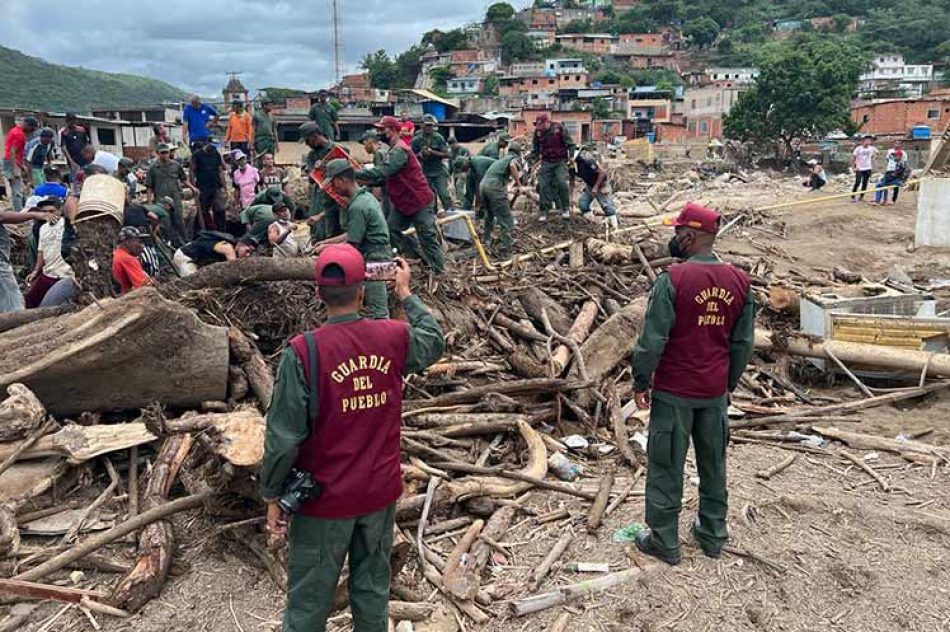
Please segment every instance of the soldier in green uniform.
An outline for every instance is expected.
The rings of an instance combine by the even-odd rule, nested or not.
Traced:
[[[318,94],[318,101],[309,109],[308,118],[317,124],[325,137],[330,140],[336,140],[340,138],[340,135],[337,110],[329,102],[329,92],[325,90],[320,90]]]
[[[252,205],[240,212],[240,221],[247,227],[247,234],[253,237],[260,243],[266,243],[268,236],[268,231],[270,226],[277,218],[275,214],[282,209],[289,208],[286,204],[279,200],[272,205],[262,204]]]
[[[650,409],[645,519],[649,528],[638,533],[635,544],[643,552],[673,565],[680,562],[678,524],[681,505],[684,463],[692,437],[700,482],[698,517],[691,530],[706,556],[718,557],[727,538],[726,454],[728,443],[727,396],[737,385],[753,352],[755,307],[747,276],[740,270],[720,261],[713,251],[720,218],[717,212],[690,202],[671,224],[677,228],[670,245],[671,256],[687,261],[672,265],[654,284],[641,333],[633,353],[634,396],[639,409]]]
[[[306,223],[310,226],[311,242],[318,242],[340,234],[339,207],[335,200],[311,181],[310,194],[310,201]],[[310,121],[300,125],[299,131],[301,139],[310,147],[310,151],[305,158],[304,167],[304,173],[308,176],[315,166],[323,162],[335,145],[321,129],[317,123]]]
[[[423,117],[423,127],[421,132],[416,133],[412,140],[411,145],[412,150],[420,160],[425,177],[437,198],[435,208],[438,212],[438,204],[440,201],[444,210],[452,208],[454,204],[448,189],[448,173],[444,160],[450,157],[450,150],[444,138],[436,129],[438,122],[434,115],[428,114]]]
[[[344,559],[348,557],[350,606],[354,630],[361,632],[387,632],[395,504],[403,489],[400,465],[400,434],[403,376],[422,371],[441,356],[444,346],[443,331],[419,298],[411,293],[409,265],[400,259],[393,291],[409,321],[361,319],[365,265],[358,251],[348,244],[330,245],[316,260],[318,293],[327,307],[328,318],[321,328],[293,338],[281,356],[267,421],[263,461],[260,474],[260,491],[267,504],[267,531],[274,540],[289,534],[287,597],[282,632],[325,632]],[[292,468],[309,473],[321,492],[300,504],[299,510],[291,516],[284,514],[279,503]]]
[[[177,248],[189,239],[183,220],[182,197],[182,185],[187,186],[197,195],[199,191],[189,181],[187,174],[181,164],[170,157],[171,148],[169,144],[163,143],[158,146],[158,158],[150,167],[146,176],[145,183],[148,203],[167,197],[173,199],[173,209],[170,213],[172,234],[168,236]]]
[[[522,149],[520,143],[513,141],[509,145],[507,154],[487,168],[479,188],[484,206],[484,244],[491,245],[494,223],[497,218],[500,230],[498,254],[505,256],[510,253],[513,243],[513,222],[508,197],[508,181],[519,182]]]
[[[364,149],[372,158],[374,167],[379,167],[385,163],[387,155],[389,151],[389,146],[380,140],[378,133],[374,129],[370,129],[363,134],[360,141]],[[388,218],[392,208],[386,192],[385,182],[379,186],[375,187],[378,199],[380,200],[384,216]]]
[[[497,137],[495,141],[487,143],[481,150],[478,155],[489,157],[497,160],[500,156],[501,150],[508,146],[510,139],[509,133],[502,132],[497,135]]]
[[[251,202],[249,206],[264,204],[265,205],[274,205],[281,203],[291,210],[292,216],[294,212],[294,206],[293,199],[281,189],[276,187],[268,187],[256,195]]]
[[[367,263],[391,261],[393,255],[390,240],[390,233],[379,202],[369,190],[358,185],[355,180],[355,173],[350,163],[343,159],[333,159],[326,166],[326,177],[330,178],[335,192],[350,200],[340,216],[342,227],[346,232],[340,236],[321,242],[313,252],[318,255],[327,245],[334,243],[349,243],[358,249]],[[368,281],[364,285],[364,305],[370,318],[377,319],[389,318],[388,300],[385,281]]]
[[[455,136],[450,136],[447,140],[450,150],[450,155],[448,163],[449,167],[449,172],[452,177],[456,200],[462,200],[465,196],[465,186],[466,178],[464,174],[460,174],[456,171],[454,165],[459,158],[470,157],[470,151],[459,143]]]
[[[479,186],[487,171],[497,160],[487,156],[478,155],[458,158],[454,163],[456,173],[465,177],[465,196],[462,204],[462,208],[471,210],[477,206],[481,207],[481,199],[479,195]]]
[[[570,218],[570,200],[567,163],[569,157],[576,149],[575,143],[566,129],[560,123],[552,122],[546,112],[541,112],[535,122],[536,129],[533,136],[532,159],[540,158],[541,164],[539,175],[540,210],[539,221],[546,221],[547,213],[552,206],[557,208],[564,219]]]
[[[275,156],[279,148],[277,137],[277,129],[275,119],[271,114],[272,104],[269,100],[264,100],[260,108],[256,110],[252,118],[253,136],[252,152],[258,166],[260,166],[260,157],[267,153]]]

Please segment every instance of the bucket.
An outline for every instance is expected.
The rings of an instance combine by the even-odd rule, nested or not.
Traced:
[[[126,184],[111,175],[97,174],[85,178],[80,197],[75,223],[77,223],[106,215],[111,216],[118,224],[122,224],[126,195]]]

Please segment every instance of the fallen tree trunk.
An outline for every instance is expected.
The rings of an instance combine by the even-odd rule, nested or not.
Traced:
[[[562,305],[536,287],[532,287],[519,297],[519,301],[535,324],[543,323],[542,313],[546,311],[552,326],[560,335],[567,335],[572,325],[572,319]]]
[[[20,326],[33,322],[72,312],[77,310],[77,306],[70,303],[51,307],[45,307],[4,313],[0,314],[0,334]]]
[[[451,594],[462,600],[473,600],[477,596],[480,585],[480,576],[488,562],[491,555],[492,548],[485,540],[479,539],[472,545],[470,554],[453,568],[450,566],[452,558],[451,555],[443,575],[443,586]],[[504,506],[496,510],[481,532],[481,537],[491,540],[498,540],[506,533],[517,510],[515,506]]]
[[[594,300],[588,300],[583,304],[579,313],[567,332],[566,337],[573,340],[581,345],[588,337],[595,321],[599,307]],[[562,344],[556,348],[551,360],[556,375],[561,375],[566,367],[572,353],[568,346]],[[552,326],[557,327],[552,321]]]
[[[10,441],[24,438],[32,433],[41,426],[46,416],[45,408],[42,403],[31,390],[21,384],[10,384],[6,389],[9,396],[0,404],[0,441]],[[0,461],[4,460],[0,456]]]
[[[314,259],[307,257],[277,258],[264,257],[253,257],[213,264],[199,269],[195,275],[167,284],[161,289],[166,296],[173,296],[188,289],[224,288],[242,284],[276,281],[314,281]]]
[[[108,600],[109,605],[136,612],[146,603],[159,594],[167,576],[174,548],[174,534],[170,522],[163,520],[148,524],[139,536],[139,557],[132,569],[119,583]],[[177,434],[166,439],[156,459],[142,497],[142,509],[147,513],[165,504],[171,487],[192,445],[191,434]]]
[[[103,301],[78,312],[28,324],[0,335],[0,388],[19,382],[31,389],[51,414],[62,416],[88,412],[127,410],[145,407],[158,400],[167,406],[188,407],[225,398],[228,378],[228,349],[226,329],[202,323],[193,311],[163,298],[153,288],[142,288],[114,300]]]
[[[832,340],[815,340],[802,336],[792,336],[782,340],[778,346],[774,344],[771,332],[755,330],[755,345],[757,349],[772,349],[779,352],[784,351],[793,355],[821,358],[830,358],[828,351],[842,362],[864,367],[914,372],[920,374],[926,366],[928,376],[937,378],[950,377],[950,354],[933,353],[908,349],[861,343]]]

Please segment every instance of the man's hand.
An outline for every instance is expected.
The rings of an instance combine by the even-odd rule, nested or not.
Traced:
[[[397,299],[401,301],[411,296],[410,284],[411,272],[408,262],[404,259],[396,256],[395,260],[397,267],[394,283],[394,291]]]
[[[634,400],[638,409],[641,410],[647,410],[650,408],[651,400],[651,394],[649,390],[639,392],[634,392]]]
[[[312,226],[322,220],[325,214],[321,212],[317,214],[306,219],[305,222],[308,226]]]
[[[36,280],[39,276],[39,271],[34,270],[27,276],[25,280],[27,286],[31,286]]]
[[[32,211],[34,212],[30,212],[30,217],[35,220],[52,224],[56,223],[59,219],[59,215],[55,213],[51,213],[36,211]]]
[[[286,516],[279,507],[275,501],[267,502],[266,528],[269,538],[278,541],[286,536],[287,530],[287,520]]]

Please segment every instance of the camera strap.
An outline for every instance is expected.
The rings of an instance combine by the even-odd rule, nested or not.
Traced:
[[[319,357],[313,332],[306,332],[304,336],[307,347],[308,354],[309,376],[309,386],[308,415],[311,425],[315,422],[317,414],[318,404]]]

